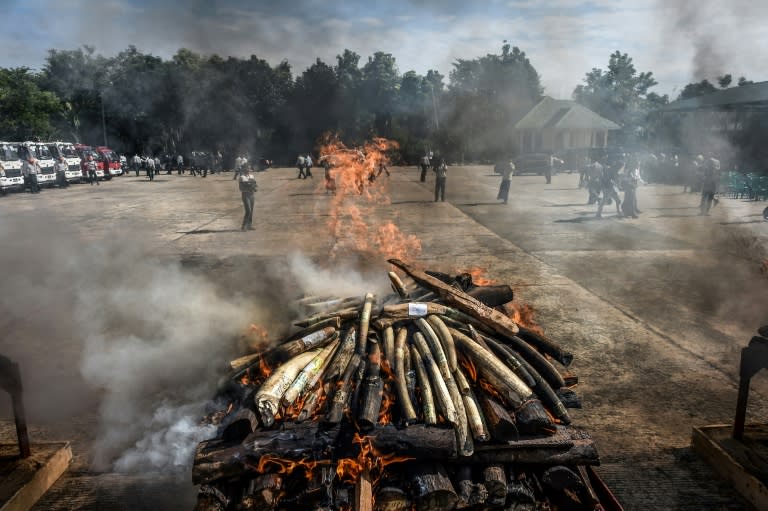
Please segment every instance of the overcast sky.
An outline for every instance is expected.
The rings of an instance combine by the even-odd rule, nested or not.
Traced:
[[[639,71],[652,71],[660,84],[654,91],[674,95],[691,80],[727,73],[759,81],[768,79],[768,0],[415,0],[361,1],[303,0],[0,0],[0,67],[24,66],[41,69],[48,48],[73,49],[84,44],[93,45],[100,54],[112,55],[132,44],[147,53],[169,58],[181,46],[207,54],[246,56],[254,54],[274,64],[287,59],[298,74],[318,57],[329,63],[346,47],[366,57],[377,50],[394,54],[401,73],[412,69],[422,74],[432,67],[447,75],[454,60],[499,52],[504,40],[526,52],[541,76],[548,95],[567,98],[589,69],[606,66],[610,53],[616,50],[629,53]]]

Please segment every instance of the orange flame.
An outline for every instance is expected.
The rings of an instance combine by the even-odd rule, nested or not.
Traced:
[[[328,173],[333,181],[334,194],[331,199],[328,227],[335,241],[332,257],[350,247],[360,253],[366,253],[386,258],[414,259],[421,253],[421,243],[416,236],[404,234],[391,220],[380,221],[381,214],[375,212],[376,206],[385,206],[391,204],[387,179],[376,179],[381,165],[389,165],[388,153],[398,148],[398,143],[382,138],[375,138],[358,148],[348,148],[336,135],[325,134],[319,142],[320,163],[330,166]],[[328,183],[318,183],[318,188],[328,188]]]
[[[488,271],[486,268],[477,267],[466,270],[456,270],[457,273],[466,273],[470,274],[472,278],[472,282],[476,285],[480,286],[484,286],[497,284],[498,281],[491,279],[486,276]]]
[[[312,461],[305,458],[297,461],[278,457],[273,455],[264,455],[259,460],[258,465],[254,468],[259,474],[268,473],[272,473],[289,475],[298,469],[303,469],[305,477],[310,482],[314,476],[314,471],[317,466],[323,464],[328,464],[328,461]]]
[[[476,382],[478,377],[477,370],[472,360],[468,358],[465,355],[461,354],[459,356],[459,361],[460,365],[464,368],[467,375],[472,382]]]
[[[498,400],[503,402],[505,401],[503,398],[493,386],[484,379],[478,380],[478,385],[487,393],[492,397]]]
[[[258,367],[259,375],[260,379],[266,380],[272,374],[273,370],[266,362],[263,358],[260,357]]]
[[[264,327],[255,324],[251,324],[249,330],[247,338],[248,345],[251,350],[256,351],[265,349],[269,343],[269,333]]]
[[[395,399],[390,389],[390,385],[387,383],[384,387],[381,406],[378,418],[378,424],[389,424],[392,422],[391,409],[392,405],[395,403]]]
[[[544,332],[540,325],[535,321],[535,309],[530,305],[511,302],[503,306],[507,314],[515,323],[524,327],[541,335],[544,335]]]
[[[353,443],[359,445],[360,451],[357,458],[345,458],[338,461],[336,472],[340,480],[355,483],[359,478],[361,473],[366,470],[372,473],[379,473],[377,480],[383,472],[383,469],[390,464],[403,462],[416,459],[412,457],[400,456],[393,454],[382,454],[372,444],[371,437],[367,436],[362,436],[355,432]]]

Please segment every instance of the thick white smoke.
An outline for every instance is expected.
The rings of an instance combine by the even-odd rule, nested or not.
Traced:
[[[211,428],[198,425],[205,403],[214,393],[219,374],[233,354],[236,336],[256,315],[254,306],[244,301],[222,295],[210,281],[174,264],[149,260],[135,265],[131,271],[121,271],[110,262],[97,267],[96,273],[103,273],[100,280],[109,285],[82,287],[79,298],[78,322],[87,326],[81,369],[86,381],[103,390],[100,431],[94,447],[94,463],[97,468],[106,468],[117,458],[114,466],[121,470],[169,470],[188,467],[195,443],[212,434]]]

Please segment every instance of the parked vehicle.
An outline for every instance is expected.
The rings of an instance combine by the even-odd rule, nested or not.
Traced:
[[[75,149],[74,144],[66,142],[57,142],[52,142],[47,145],[55,159],[58,159],[62,155],[69,166],[65,173],[67,181],[75,183],[82,181],[81,161],[79,156]]]
[[[80,144],[74,144],[74,147],[81,160],[80,165],[82,179],[88,179],[88,174],[86,166],[87,157],[92,156],[97,163],[96,174],[98,179],[104,179],[105,177],[103,166],[98,164],[99,155],[91,146]]]
[[[551,173],[553,169],[553,160],[552,155],[545,153],[528,153],[517,156],[514,160],[515,168],[513,175],[531,174],[544,175],[548,169]]]
[[[123,171],[119,157],[112,149],[104,146],[98,146],[95,150],[98,156],[99,163],[103,170],[105,179],[111,179],[111,177],[122,175]]]
[[[26,141],[19,144],[18,149],[19,155],[22,160],[27,160],[31,154],[37,160],[41,170],[38,176],[38,184],[42,187],[50,187],[54,186],[56,179],[54,168],[54,158],[46,144],[38,142]]]
[[[24,190],[24,182],[21,170],[22,162],[18,153],[18,149],[16,145],[8,142],[0,142],[0,162],[5,170],[0,170],[0,192],[5,193],[12,190]]]

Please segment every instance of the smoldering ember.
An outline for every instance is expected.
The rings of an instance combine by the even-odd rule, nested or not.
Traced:
[[[0,511],[127,510],[241,511],[554,510],[768,510],[768,208],[768,82],[760,65],[768,56],[764,6],[758,2],[525,2],[281,2],[140,2],[136,0],[63,4],[45,0],[4,6],[0,63],[0,390],[0,452]]]

